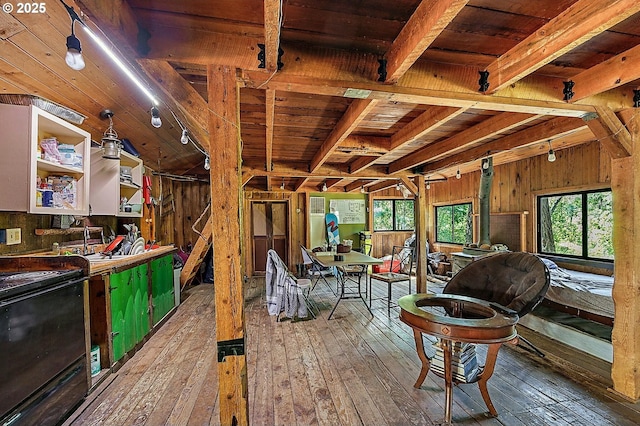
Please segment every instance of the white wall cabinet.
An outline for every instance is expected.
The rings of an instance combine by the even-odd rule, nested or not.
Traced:
[[[143,162],[138,158],[122,150],[119,160],[102,158],[102,148],[91,147],[91,179],[90,202],[92,215],[108,215],[124,217],[142,217],[142,190]],[[121,167],[131,167],[131,181],[121,179]],[[139,211],[127,212],[123,210],[122,199],[125,198],[134,211],[139,206]]]
[[[3,177],[0,187],[0,210],[9,211],[22,211],[39,214],[89,215],[89,193],[90,183],[89,162],[91,137],[89,133],[64,120],[37,107],[31,106],[0,104],[0,167]],[[73,146],[75,165],[44,160],[44,156],[38,159],[40,140],[53,137],[60,143]],[[54,206],[39,205],[44,188],[37,188],[37,182],[56,181],[54,193]]]

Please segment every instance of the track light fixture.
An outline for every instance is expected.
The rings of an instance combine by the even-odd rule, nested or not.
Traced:
[[[155,128],[159,128],[162,126],[162,122],[160,117],[158,108],[154,105],[153,105],[150,110],[151,116],[151,123]]]
[[[456,173],[456,179],[459,179],[457,180],[461,179],[461,174],[459,168]]]
[[[208,155],[205,158],[204,165],[204,169],[208,171],[209,169],[210,171],[210,159]]]
[[[79,40],[75,35],[74,26],[75,21],[79,21],[82,25],[82,22],[73,7],[68,6],[61,0],[67,11],[71,19],[71,35],[67,37],[66,48],[67,46],[67,52],[65,57],[65,61],[70,68],[78,71],[84,69],[85,63],[81,53],[81,44]]]
[[[181,135],[180,142],[184,145],[188,144],[189,140],[188,131],[186,128],[184,128]]]
[[[552,149],[551,140],[549,140],[548,143],[549,144],[548,159],[549,162],[553,162],[556,161],[556,156],[554,150]]]

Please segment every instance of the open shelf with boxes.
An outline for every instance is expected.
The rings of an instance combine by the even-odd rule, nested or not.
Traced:
[[[0,157],[0,165],[6,177],[0,188],[0,210],[21,211],[40,214],[71,215],[87,215],[89,211],[89,193],[90,177],[88,161],[91,137],[89,133],[62,119],[35,106],[0,104],[0,130],[6,150]],[[43,150],[42,145],[48,147]]]
[[[91,147],[91,172],[92,178],[90,196],[91,212],[95,215],[111,215],[123,217],[142,217],[142,186],[143,164],[142,160],[122,150],[119,159],[103,158],[101,147]]]

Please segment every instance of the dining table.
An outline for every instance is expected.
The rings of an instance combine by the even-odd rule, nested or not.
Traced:
[[[361,299],[369,313],[373,316],[371,309],[362,295],[361,290],[360,280],[357,281],[357,288],[348,288],[346,285],[347,277],[343,267],[357,265],[376,265],[383,264],[382,260],[357,251],[352,250],[344,253],[328,252],[315,252],[307,250],[308,254],[321,265],[324,267],[336,267],[338,271],[336,275],[338,283],[338,290],[337,299],[328,317],[330,320],[338,305],[342,300],[351,299]]]

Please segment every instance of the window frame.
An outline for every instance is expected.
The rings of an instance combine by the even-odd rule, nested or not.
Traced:
[[[574,259],[581,262],[601,262],[605,264],[613,264],[615,261],[615,254],[613,259],[589,256],[588,254],[589,246],[589,223],[588,216],[587,199],[590,194],[608,192],[613,198],[613,190],[609,187],[600,187],[587,189],[575,190],[564,192],[553,192],[536,194],[535,204],[536,212],[536,221],[535,225],[536,237],[536,249],[538,253],[546,257],[563,258]],[[582,239],[580,255],[549,252],[542,250],[541,213],[540,207],[543,198],[565,196],[571,196],[578,195],[581,197],[581,218],[582,226],[581,233]]]
[[[443,208],[451,208],[452,212],[451,217],[453,222],[454,215],[453,214],[453,207],[459,206],[468,205],[469,209],[470,215],[473,216],[473,201],[460,201],[462,202],[457,202],[438,205],[434,205],[434,242],[440,244],[447,244],[459,246],[463,246],[465,243],[459,243],[452,241],[442,241],[439,239],[438,224],[438,209]],[[455,240],[453,232],[454,227],[452,222],[452,240]]]
[[[372,207],[373,211],[372,220],[372,224],[373,232],[411,232],[415,231],[415,200],[410,199],[398,198],[378,198],[372,200]],[[413,226],[408,229],[396,229],[396,210],[396,202],[410,202],[414,205],[412,211],[414,212],[413,221]],[[391,218],[392,229],[376,229],[375,218],[375,206],[377,202],[391,202],[392,217]]]

